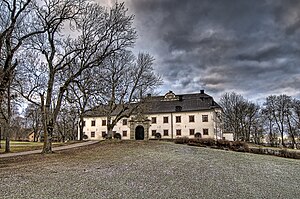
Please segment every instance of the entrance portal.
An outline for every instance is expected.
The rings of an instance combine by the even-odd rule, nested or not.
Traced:
[[[142,126],[137,126],[135,130],[135,139],[138,140],[144,140],[144,127]]]

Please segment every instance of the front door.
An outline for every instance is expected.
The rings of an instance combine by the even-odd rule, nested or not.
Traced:
[[[137,126],[135,132],[135,139],[138,140],[144,140],[144,127],[142,126]]]

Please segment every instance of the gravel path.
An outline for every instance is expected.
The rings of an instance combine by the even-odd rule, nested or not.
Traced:
[[[50,155],[32,155],[21,157],[0,159],[0,198],[285,198],[300,198],[300,160],[281,158],[277,157],[225,151],[159,142],[139,142],[103,142],[89,146],[63,151]]]

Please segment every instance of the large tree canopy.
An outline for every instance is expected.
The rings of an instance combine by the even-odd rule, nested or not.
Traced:
[[[108,9],[90,1],[80,0],[44,0],[29,7],[28,16],[32,13],[35,18],[35,23],[39,25],[38,34],[33,34],[27,38],[27,43],[23,47],[18,57],[19,61],[14,70],[16,76],[15,83],[15,90],[30,102],[40,107],[44,136],[44,152],[48,153],[52,151],[52,139],[53,129],[60,111],[62,103],[68,90],[72,84],[78,82],[85,72],[101,65],[109,58],[133,45],[136,38],[136,30],[132,27],[133,15],[127,15],[127,10],[123,4],[116,3],[113,7]]]

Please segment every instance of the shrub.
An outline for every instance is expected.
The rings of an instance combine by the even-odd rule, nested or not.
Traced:
[[[249,147],[247,143],[246,142],[238,141],[232,141],[234,142],[230,142],[230,149],[235,151],[242,152],[247,152],[249,151]]]
[[[262,148],[250,148],[249,151],[251,153],[257,154],[261,154],[261,150],[260,149]]]
[[[283,149],[278,151],[280,152],[277,154],[278,156],[287,158],[300,159],[300,153],[296,152],[298,151],[292,151],[287,149]]]
[[[189,138],[187,137],[179,137],[175,139],[174,142],[174,143],[179,144],[185,144],[189,143]]]
[[[215,144],[215,140],[211,138],[198,138],[196,139],[191,139],[190,138],[189,143],[194,144],[202,145],[207,146],[214,146]]]
[[[88,137],[85,133],[83,136],[83,139],[88,139]]]
[[[217,144],[216,142],[217,147],[225,149],[223,148],[230,148],[230,144],[231,146],[230,141],[226,140],[219,140],[221,139],[217,140]]]
[[[109,138],[108,137],[108,134],[104,133],[103,135],[102,133],[102,137],[105,139]]]
[[[155,133],[155,138],[157,139],[161,139],[161,134],[159,133]]]
[[[114,136],[115,139],[121,139],[121,134],[119,133],[115,133]]]

